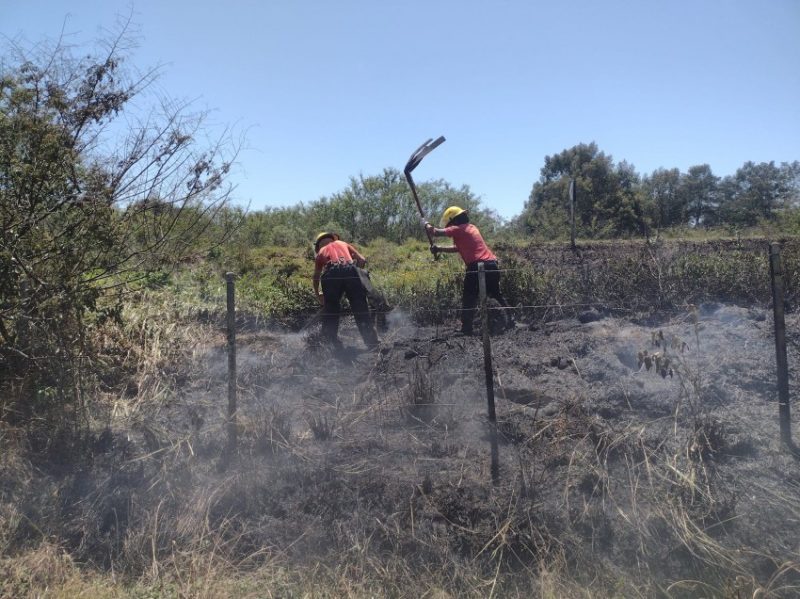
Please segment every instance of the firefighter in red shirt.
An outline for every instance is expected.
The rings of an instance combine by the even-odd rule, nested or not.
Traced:
[[[352,245],[340,240],[336,233],[322,232],[315,239],[315,268],[313,276],[313,288],[318,300],[323,307],[322,330],[323,336],[335,344],[339,345],[338,334],[341,295],[347,296],[361,336],[368,349],[378,346],[378,339],[370,317],[367,295],[359,269],[365,265],[366,259]],[[323,289],[320,293],[320,282]]]
[[[435,236],[447,236],[453,239],[454,246],[442,247],[432,246],[431,250],[434,254],[441,253],[459,253],[466,266],[466,271],[462,297],[461,334],[472,335],[475,310],[479,297],[479,285],[477,271],[479,262],[484,264],[487,296],[493,298],[503,307],[508,307],[499,287],[500,275],[497,258],[487,246],[477,227],[469,222],[468,211],[457,206],[450,206],[444,211],[440,224],[444,228],[436,228],[423,219],[422,225]],[[514,322],[509,313],[506,323],[510,325]]]

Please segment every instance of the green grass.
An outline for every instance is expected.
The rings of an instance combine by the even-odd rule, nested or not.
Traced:
[[[498,243],[494,249],[502,264],[501,289],[511,305],[523,305],[534,318],[558,317],[579,311],[591,304],[614,310],[650,311],[656,309],[685,308],[687,304],[714,301],[762,303],[770,300],[767,239],[756,237],[731,238],[718,235],[705,241],[681,237],[648,244],[644,240],[579,242],[577,254],[564,242],[531,243],[524,240]],[[236,272],[237,310],[297,327],[319,308],[312,291],[313,253],[309,247],[253,247],[244,255],[224,256],[218,260],[189,265],[173,275],[159,290],[174,296],[176,305],[184,307],[184,312],[221,317],[225,309],[225,271]],[[385,294],[390,304],[400,308],[421,324],[440,322],[460,306],[464,266],[458,254],[443,255],[434,261],[426,242],[411,239],[402,245],[379,240],[358,248],[366,257],[374,286]],[[792,238],[784,240],[784,260],[788,295],[793,298],[795,283],[800,275],[800,244]],[[702,234],[692,230],[693,238]]]

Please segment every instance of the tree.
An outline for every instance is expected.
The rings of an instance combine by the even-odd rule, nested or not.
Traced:
[[[388,168],[379,176],[351,178],[350,184],[346,189],[320,201],[313,211],[328,216],[327,221],[339,223],[357,241],[364,242],[381,237],[401,244],[406,238],[420,234],[419,213],[405,177],[396,169]],[[442,179],[417,184],[417,189],[425,214],[434,223],[448,205],[458,205],[471,211],[476,219],[480,220],[484,216],[480,210],[480,202],[466,185],[456,189]]]
[[[309,210],[313,222],[321,224],[330,223],[337,223],[341,232],[346,232],[355,241],[365,241],[377,237],[396,240],[401,240],[411,233],[409,226],[415,219],[416,209],[409,200],[407,184],[399,170],[386,168],[380,175],[351,177],[348,187],[328,197],[324,197]]]
[[[240,252],[256,246],[269,245],[306,245],[319,231],[332,230],[353,242],[364,243],[380,238],[400,244],[410,237],[425,238],[419,223],[419,213],[406,180],[402,173],[392,168],[386,168],[378,175],[351,177],[348,186],[340,191],[311,203],[282,208],[269,208],[248,213],[234,241]],[[457,188],[442,180],[417,183],[418,192],[426,217],[437,225],[439,217],[449,205],[457,205],[470,210],[473,222],[486,234],[492,234],[500,228],[503,219],[495,212],[481,206],[481,202],[466,185]]]
[[[17,400],[10,413],[22,415],[38,405],[30,399],[45,397],[80,402],[82,367],[92,355],[85,332],[86,322],[119,314],[119,304],[108,302],[109,294],[198,250],[198,243],[214,243],[207,235],[219,224],[230,189],[224,183],[234,151],[225,157],[226,145],[221,142],[199,148],[195,136],[202,131],[203,117],[189,114],[185,105],[162,102],[161,110],[138,118],[131,106],[154,80],[154,71],[133,79],[123,66],[123,33],[87,56],[78,59],[65,45],[8,48],[14,64],[3,63],[0,75],[0,342],[0,387],[15,385]]]
[[[686,207],[680,194],[681,173],[678,168],[668,169],[659,168],[649,176],[644,177],[642,183],[642,191],[646,205],[646,212],[654,227],[659,230],[668,227],[686,223],[688,219],[686,212]]]
[[[635,170],[633,165],[624,160],[617,165],[614,174],[615,193],[610,196],[614,202],[607,208],[608,219],[616,223],[616,230],[618,235],[622,235],[636,233],[646,238],[648,232],[644,214],[641,187],[641,178]]]
[[[794,161],[790,163],[781,163],[781,169],[784,174],[787,184],[789,190],[786,199],[786,204],[785,208],[790,209],[800,208],[800,161]]]
[[[686,174],[682,176],[678,196],[678,203],[685,208],[689,224],[695,226],[702,224],[713,225],[718,221],[718,204],[719,200],[718,189],[719,178],[714,175],[708,164],[691,166]]]
[[[615,167],[612,157],[600,151],[597,145],[593,142],[589,144],[579,144],[552,156],[545,156],[545,163],[517,222],[520,227],[527,232],[534,232],[547,238],[562,237],[569,229],[568,217],[569,213],[568,185],[571,177],[576,180],[576,205],[575,210],[576,228],[579,235],[591,237],[603,237],[643,231],[643,215],[638,190],[639,178],[632,166],[625,162]]]
[[[797,199],[797,179],[798,163],[784,163],[777,167],[774,162],[756,164],[748,160],[732,177],[727,177],[721,182],[722,214],[727,222],[748,226],[757,224],[760,219],[772,220],[778,211],[790,207]]]

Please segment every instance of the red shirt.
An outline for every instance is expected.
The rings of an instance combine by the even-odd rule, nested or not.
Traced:
[[[353,262],[353,258],[350,251],[350,245],[343,241],[339,240],[335,240],[327,244],[319,250],[315,259],[315,266],[321,269],[330,263],[340,263],[344,264]]]
[[[474,262],[481,261],[488,261],[497,259],[485,243],[477,227],[470,223],[446,227],[444,230],[445,235],[452,238],[455,245],[464,262],[468,265]]]

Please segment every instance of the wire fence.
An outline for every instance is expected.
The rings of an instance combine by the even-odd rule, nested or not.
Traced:
[[[670,246],[630,245],[631,251],[626,253],[613,246],[580,247],[581,256],[563,247],[546,249],[535,247],[524,248],[517,253],[507,250],[500,260],[501,289],[509,302],[504,306],[489,301],[482,310],[458,305],[460,288],[465,272],[463,268],[438,266],[437,274],[443,282],[403,295],[404,289],[396,287],[395,272],[377,269],[370,273],[378,290],[395,293],[394,309],[374,304],[369,314],[378,317],[399,316],[389,325],[395,330],[415,331],[418,338],[421,326],[435,325],[436,330],[421,333],[431,342],[449,333],[439,328],[468,311],[486,315],[512,314],[526,326],[566,317],[581,317],[583,311],[606,315],[640,316],[671,309],[674,317],[696,326],[704,301],[739,302],[764,308],[773,305],[767,244],[754,242],[749,244],[729,243],[695,252],[696,245]],[[236,345],[235,333],[270,323],[270,317],[260,310],[264,304],[238,298],[232,318],[222,309],[228,301],[226,284],[217,278],[202,289],[203,299],[198,305],[192,304],[193,315],[210,323],[223,325],[223,313],[233,328],[229,352],[234,353]],[[43,364],[52,359],[49,354],[23,351],[44,334],[39,331],[52,323],[36,321],[32,313],[21,312],[16,322],[20,347],[7,349],[23,352],[22,359]],[[780,270],[784,300],[775,300],[790,307],[796,297],[797,282],[800,278],[800,248],[795,240],[786,243]],[[329,317],[353,316],[352,308],[332,314],[315,305],[295,313],[290,332],[305,332],[315,323]],[[302,290],[306,303],[312,293],[310,277],[304,278]],[[83,369],[85,360],[83,354],[73,353],[74,370]],[[797,341],[790,333],[784,335],[784,342],[795,348]],[[492,373],[497,376],[505,366],[495,361]],[[228,414],[236,414],[235,402],[230,401]],[[463,375],[468,371],[457,367],[450,374]],[[426,281],[423,272],[414,282]],[[237,387],[231,385],[228,392],[232,396]],[[539,261],[540,252],[550,252]],[[156,334],[151,343],[161,342]],[[783,411],[789,401],[781,401]],[[196,294],[197,289],[193,288],[186,293]],[[152,326],[142,320],[142,327]]]
[[[519,314],[527,310],[556,309],[554,310],[597,308],[609,313],[632,313],[636,310],[629,306],[615,306],[599,301],[536,303],[522,303],[512,306],[490,305],[487,300],[484,269],[481,263],[478,275],[480,283],[480,307],[453,307],[422,305],[411,302],[410,309],[415,314],[433,313],[440,319],[450,316],[462,316],[465,310],[480,316],[483,339],[483,349],[488,413],[488,418],[492,426],[490,437],[492,461],[492,480],[496,483],[498,479],[498,450],[493,386],[496,379],[500,381],[501,369],[493,361],[489,318],[491,314],[514,311]],[[788,370],[786,366],[786,343],[782,312],[785,300],[784,287],[787,272],[780,261],[780,248],[775,246],[771,247],[769,276],[765,271],[761,273],[772,292],[773,307],[781,306],[781,310],[775,312],[776,351],[778,358],[778,387],[781,391],[780,408],[781,438],[792,451],[797,451],[791,437],[788,389]],[[669,363],[668,352],[670,341],[660,332],[660,340],[653,331],[653,345],[664,349],[649,356],[647,351],[639,352],[639,370],[650,370],[653,360],[663,379],[666,375]],[[699,310],[696,304],[685,301],[682,306],[685,310],[682,321],[693,325],[698,351],[700,347],[699,329],[700,323]],[[327,317],[338,318],[354,313],[330,307],[324,308],[316,315],[317,320]],[[500,273],[529,273],[530,269],[516,268],[505,268],[496,271]],[[461,370],[447,369],[446,373],[456,376],[474,374],[474,370]],[[231,315],[232,305],[229,300],[229,341],[234,334],[230,329],[237,322]],[[235,397],[230,397],[229,402],[229,419],[235,419]],[[384,315],[391,313],[392,309],[372,309],[371,314]],[[425,339],[430,343],[440,338],[438,331]],[[236,372],[234,363],[229,372],[230,380],[235,380]],[[687,343],[671,347],[682,354]],[[580,375],[579,367],[573,357],[572,365]],[[454,277],[463,273],[452,271],[449,275]],[[230,440],[230,447],[235,447],[235,437]],[[400,328],[416,328],[416,325],[404,325]],[[304,374],[295,373],[288,376],[303,377]],[[347,277],[358,280],[362,276]],[[229,286],[232,282],[232,275],[229,275]],[[668,376],[673,376],[671,367]],[[236,389],[235,384],[228,389]],[[775,251],[778,255],[776,264]],[[229,430],[236,428],[229,425]]]
[[[526,247],[498,245],[500,287],[508,306],[489,305],[491,311],[519,312],[538,320],[546,320],[593,308],[616,314],[649,313],[662,310],[683,309],[714,301],[766,306],[770,301],[766,242],[762,240],[735,240],[685,241],[650,243],[641,241],[597,242],[580,244],[574,249],[564,244],[532,244]],[[433,324],[462,312],[459,299],[465,269],[454,264],[430,263],[429,275],[426,264],[414,259],[407,264],[386,265],[387,256],[379,256],[369,274],[373,285],[393,306],[408,313],[417,324]],[[302,276],[295,270],[291,276],[285,276],[277,269],[265,275],[267,279],[256,293],[245,290],[243,308],[298,328],[319,308],[312,294],[310,276]],[[794,302],[798,298],[796,281],[800,281],[800,246],[796,240],[786,240],[784,261],[787,301]],[[264,293],[263,286],[270,284],[276,292]],[[247,275],[246,284],[252,287],[254,283],[252,275]],[[376,315],[386,311],[373,304]],[[354,274],[343,281],[362,277]]]

